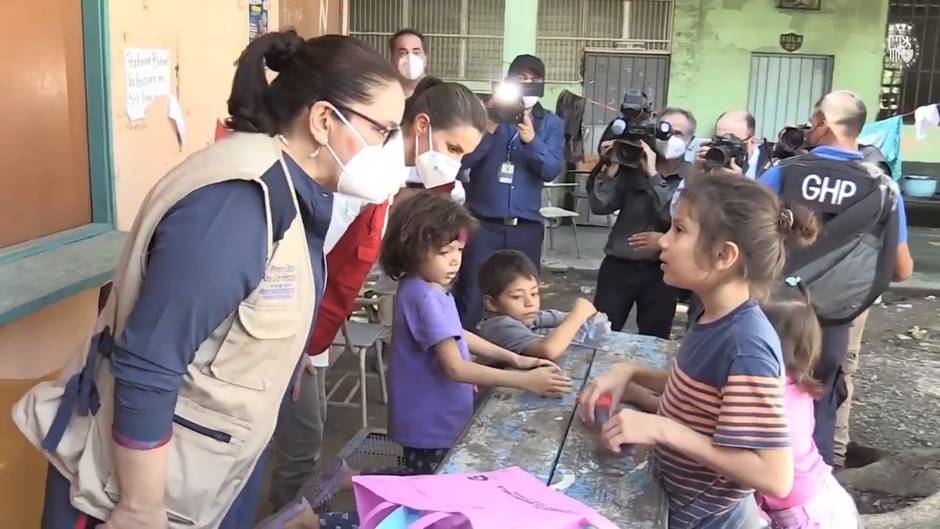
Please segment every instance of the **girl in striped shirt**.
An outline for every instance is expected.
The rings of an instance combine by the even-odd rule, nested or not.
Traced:
[[[809,210],[785,207],[769,188],[747,179],[714,175],[694,181],[682,194],[670,230],[660,239],[665,283],[692,291],[703,301],[704,312],[682,342],[671,370],[662,371],[630,363],[620,364],[591,383],[582,396],[580,412],[585,422],[593,423],[594,403],[606,393],[617,403],[637,388],[660,396],[656,399],[641,399],[647,410],[623,409],[602,426],[602,443],[616,452],[625,444],[654,445],[652,461],[670,501],[670,529],[750,528],[763,526],[753,494],[755,490],[770,496],[786,496],[792,487],[794,468],[783,398],[785,368],[779,338],[756,301],[781,273],[785,258],[785,240],[804,245],[814,241],[819,227]]]

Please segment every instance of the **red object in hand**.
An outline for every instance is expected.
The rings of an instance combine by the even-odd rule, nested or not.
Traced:
[[[611,416],[612,398],[610,394],[604,394],[596,401],[594,411],[594,418],[595,426],[599,429],[608,422]]]

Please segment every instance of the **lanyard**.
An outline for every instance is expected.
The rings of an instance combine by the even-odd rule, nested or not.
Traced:
[[[510,157],[512,146],[514,142],[519,136],[518,130],[516,130],[507,145],[506,152],[506,162],[511,164],[511,159]]]

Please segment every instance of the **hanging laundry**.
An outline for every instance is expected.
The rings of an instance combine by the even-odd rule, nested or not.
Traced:
[[[925,139],[927,135],[926,133],[927,129],[937,127],[940,123],[940,105],[936,104],[922,106],[917,108],[914,113],[915,119],[915,129],[916,137],[919,141]]]
[[[900,147],[902,117],[900,115],[864,125],[858,140],[860,145],[873,145],[879,148],[884,156],[886,162],[891,169],[893,179],[897,181],[901,178],[902,162]]]

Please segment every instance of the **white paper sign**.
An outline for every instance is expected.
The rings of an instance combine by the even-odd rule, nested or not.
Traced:
[[[145,118],[146,109],[153,100],[158,97],[168,95],[170,91],[170,54],[168,50],[152,49],[125,48],[125,66],[127,91],[127,115],[132,120]]]

